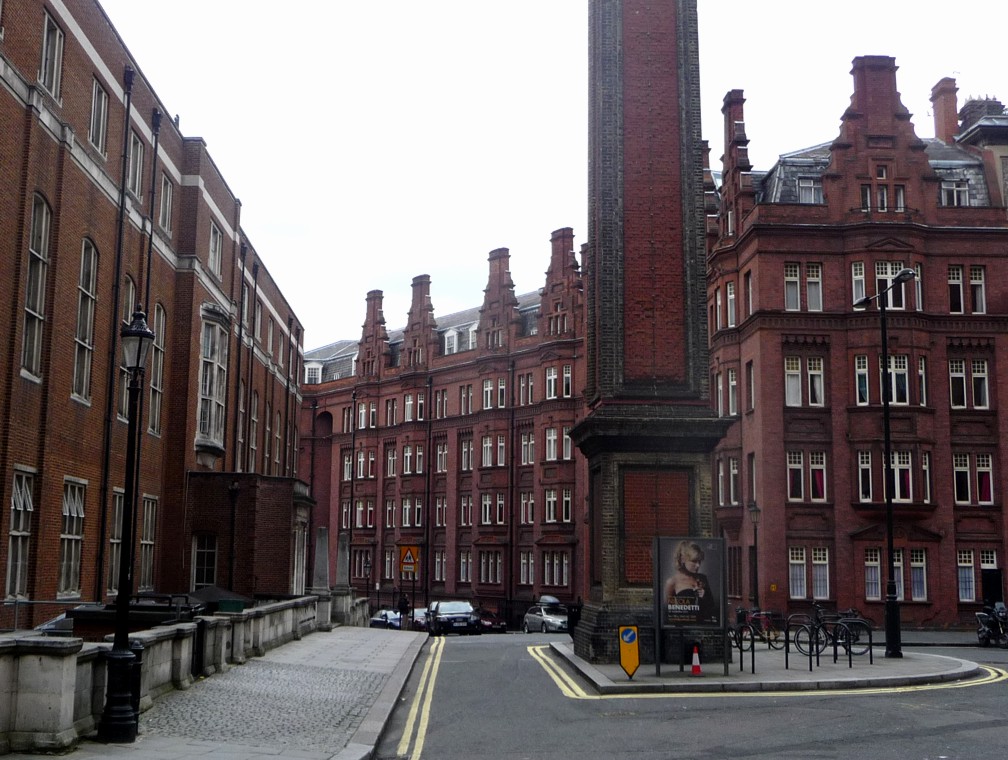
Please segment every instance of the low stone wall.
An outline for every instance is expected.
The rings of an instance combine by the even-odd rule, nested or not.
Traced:
[[[80,638],[51,637],[28,632],[0,635],[0,755],[12,752],[51,752],[65,750],[96,730],[104,708],[107,674],[105,653],[111,649],[111,635],[105,643],[86,643]],[[320,608],[326,611],[336,606],[313,595],[261,605],[239,612],[197,618],[194,622],[176,623],[130,634],[131,644],[142,643],[140,711],[148,709],[159,696],[176,689],[187,689],[195,678],[211,676],[320,629],[329,630],[332,621],[317,619]],[[357,600],[344,606],[354,621],[362,616]],[[366,624],[366,605],[361,624]]]

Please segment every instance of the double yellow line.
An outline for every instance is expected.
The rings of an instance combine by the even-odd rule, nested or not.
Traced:
[[[421,675],[420,683],[414,696],[400,742],[397,748],[397,757],[409,756],[410,760],[419,760],[423,749],[430,717],[430,710],[437,676],[440,666],[445,644],[445,637],[435,637]],[[408,751],[415,730],[416,734],[412,752]]]
[[[809,692],[801,690],[738,692],[733,691],[717,692],[675,692],[600,694],[588,693],[552,659],[547,656],[548,645],[528,646],[529,655],[540,664],[565,697],[572,699],[591,700],[623,699],[746,698],[807,696]],[[830,696],[888,694],[974,687],[1008,680],[1008,671],[996,667],[980,666],[982,674],[969,680],[886,687],[831,689],[824,692]]]

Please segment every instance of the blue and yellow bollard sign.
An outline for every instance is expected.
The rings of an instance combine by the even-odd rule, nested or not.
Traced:
[[[622,668],[627,674],[631,680],[639,666],[639,651],[638,630],[637,626],[619,626],[619,638],[620,664]]]

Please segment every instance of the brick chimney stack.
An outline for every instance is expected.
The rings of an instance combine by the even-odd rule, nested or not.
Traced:
[[[945,77],[935,84],[931,92],[930,100],[932,104],[934,117],[934,128],[936,138],[947,144],[951,144],[959,130],[957,99],[957,88],[955,78]]]
[[[881,130],[882,134],[891,133],[891,120],[902,121],[909,121],[911,115],[901,101],[896,82],[897,67],[894,58],[887,56],[862,56],[854,59],[851,73],[854,81],[854,91],[851,97],[851,104],[846,113],[845,118],[865,118],[879,123],[869,123],[864,126],[869,133]]]

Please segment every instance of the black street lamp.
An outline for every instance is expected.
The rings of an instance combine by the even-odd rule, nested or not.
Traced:
[[[886,528],[887,548],[887,576],[885,610],[885,634],[886,646],[885,657],[890,658],[902,658],[900,610],[896,589],[892,492],[894,487],[894,475],[891,456],[890,406],[891,384],[888,349],[886,307],[889,291],[915,278],[915,270],[903,267],[893,278],[889,286],[874,295],[860,298],[852,304],[855,309],[865,309],[873,300],[877,302],[880,316],[882,363],[882,391],[884,455]]]
[[[370,597],[371,575],[371,570],[372,568],[370,550],[365,551],[363,563],[363,572],[366,579],[366,585],[365,589],[368,608],[368,614],[370,614]]]
[[[753,609],[759,609],[759,589],[758,566],[758,527],[761,511],[754,500],[751,500],[748,505],[748,511],[753,527],[753,544],[752,567],[752,592],[751,596]]]
[[[156,335],[148,326],[141,306],[137,305],[130,324],[121,330],[123,364],[129,374],[127,418],[128,422],[123,507],[120,518],[120,544],[113,647],[107,656],[107,680],[106,703],[98,728],[99,741],[121,743],[135,742],[138,726],[132,702],[131,673],[136,659],[129,646],[129,603],[132,591],[133,520],[136,504],[136,485],[139,394],[142,388],[146,356]]]

